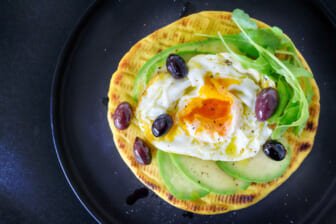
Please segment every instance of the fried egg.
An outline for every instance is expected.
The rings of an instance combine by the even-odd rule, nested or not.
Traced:
[[[148,85],[139,102],[136,113],[137,121],[147,140],[158,149],[168,152],[193,156],[204,160],[237,161],[255,156],[272,133],[272,129],[268,127],[267,122],[258,122],[255,116],[254,109],[257,94],[263,87],[274,87],[274,83],[260,74],[255,69],[246,69],[228,53],[222,53],[214,55],[198,55],[191,58],[187,64],[189,71],[187,77],[182,79],[175,79],[164,69],[158,70]],[[174,120],[173,126],[164,136],[154,137],[151,131],[152,123],[160,114],[168,113]]]

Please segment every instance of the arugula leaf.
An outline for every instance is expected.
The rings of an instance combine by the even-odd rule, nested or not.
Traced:
[[[281,118],[276,129],[282,129],[286,127],[292,127],[299,126],[306,122],[309,116],[308,103],[305,95],[296,77],[290,69],[270,51],[266,49],[257,43],[249,36],[248,31],[249,28],[254,27],[250,24],[255,23],[255,22],[251,20],[249,16],[241,10],[235,11],[234,10],[232,18],[248,42],[249,41],[258,51],[260,56],[262,56],[267,60],[274,71],[285,78],[286,82],[290,85],[293,90],[293,94],[292,98],[290,102],[287,106],[284,113],[285,116]],[[279,37],[282,33],[282,37],[281,39],[286,41],[285,36],[280,29],[274,27],[274,31]]]
[[[284,111],[288,103],[292,96],[293,92],[292,90],[284,79],[283,77],[278,77],[280,78],[276,81],[277,85],[277,89],[279,98],[279,103],[277,108],[274,114],[268,120],[268,122],[273,123],[278,123],[280,122],[280,118]]]
[[[252,45],[248,42],[245,39],[241,34],[236,34],[232,35],[224,35],[222,36],[228,45],[232,48],[234,48],[238,50],[242,53],[246,55],[246,56],[254,59],[258,57],[259,55],[258,51],[255,49],[253,45]],[[219,39],[218,35],[211,35],[198,33],[194,35],[210,38],[208,39]],[[252,32],[257,32],[260,30],[255,30]],[[257,36],[259,35],[255,34],[253,35]]]
[[[251,20],[250,16],[243,11],[244,10],[239,9],[235,9],[232,14],[233,18],[234,18],[236,23],[240,24],[241,27],[245,29],[256,29],[258,28],[256,23],[252,20]]]
[[[293,96],[291,100],[291,102],[299,102],[298,108],[299,107],[300,108],[299,113],[300,111],[300,116],[297,117],[297,119],[293,119],[291,123],[283,124],[279,125],[281,126],[285,126],[289,127],[296,126],[300,125],[305,122],[309,115],[308,104],[304,93],[298,81],[293,73],[278,59],[273,55],[267,54],[267,51],[265,55],[269,61],[273,69],[280,75],[282,75],[293,90]],[[293,116],[290,117],[294,118]]]
[[[287,61],[283,61],[283,62],[287,67],[294,75],[296,78],[303,77],[312,78],[313,76],[313,74],[305,69],[301,67],[299,67],[290,63]]]
[[[247,31],[247,33],[251,38],[252,40],[264,48],[270,50],[274,51],[280,47],[281,45],[281,39],[271,30],[273,29],[265,28],[264,29],[260,29],[249,31]]]
[[[304,90],[309,106],[312,100],[314,94],[312,86],[309,78],[303,78],[304,88]],[[294,132],[296,135],[300,135],[302,131],[306,125],[306,122],[301,125],[296,127],[295,126]],[[308,118],[307,119],[308,121]]]
[[[279,124],[282,125],[288,125],[292,123],[292,121],[298,119],[299,113],[300,115],[300,110],[301,110],[299,102],[297,102],[289,101],[289,102],[286,107],[285,111],[287,112],[285,113],[281,116]]]
[[[274,33],[272,29],[268,28],[265,28],[261,29],[247,30],[248,33],[255,42],[267,49],[274,51],[280,48],[281,46],[281,39]],[[253,45],[249,43],[244,36],[240,32],[239,34],[222,36],[227,43],[232,47],[236,48],[242,53],[251,58],[255,59],[259,57],[259,53]],[[198,34],[195,35],[200,36],[207,37],[213,39],[218,39],[218,35]]]
[[[257,58],[259,55],[258,51],[256,50],[254,46],[247,42],[244,37],[240,34],[238,34],[235,39],[236,40],[231,39],[228,39],[227,36],[223,36],[224,39],[228,42],[229,46],[236,49],[240,52],[253,59]],[[218,34],[216,37],[218,38]]]
[[[296,65],[300,67],[304,67],[299,59],[294,43],[291,41],[289,37],[287,37],[279,27],[274,26],[274,27],[271,28],[274,34],[279,38],[281,43],[279,49],[283,49],[279,51],[276,52],[279,53],[286,54],[291,56],[292,57],[294,61],[294,65]]]
[[[248,68],[253,68],[260,72],[261,73],[265,73],[269,72],[269,68],[270,69],[266,60],[262,57],[258,57],[258,59],[256,60],[254,60],[243,55],[241,55],[237,53],[231,48],[227,42],[223,37],[220,32],[218,32],[218,36],[227,51],[233,56],[235,60],[239,61],[242,65],[243,67]]]

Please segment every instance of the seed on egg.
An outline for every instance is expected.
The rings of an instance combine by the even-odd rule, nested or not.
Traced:
[[[232,62],[229,60],[227,59],[224,61],[226,65],[232,65]]]

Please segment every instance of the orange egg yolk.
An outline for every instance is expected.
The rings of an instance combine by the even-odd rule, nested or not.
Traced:
[[[196,133],[206,131],[209,133],[217,133],[222,136],[226,134],[231,125],[232,119],[232,108],[234,101],[233,95],[227,90],[228,86],[239,83],[239,81],[234,79],[224,78],[216,78],[206,77],[204,87],[203,85],[199,91],[199,97],[194,98],[190,100],[182,111],[180,111],[178,116],[180,121],[191,124]]]

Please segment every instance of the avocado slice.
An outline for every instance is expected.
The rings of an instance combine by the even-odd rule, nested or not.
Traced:
[[[159,171],[165,185],[168,189],[170,193],[174,195],[176,198],[184,200],[195,200],[204,196],[209,193],[208,191],[194,183],[184,176],[182,172],[176,167],[172,161],[170,154],[160,150],[157,151],[157,156]]]
[[[281,176],[285,172],[287,168],[290,163],[291,157],[291,150],[288,150],[287,146],[287,154],[285,158],[281,161],[277,161],[273,160],[266,156],[262,149],[259,151],[255,157],[250,158],[240,161],[234,162],[230,162],[218,161],[217,163],[218,167],[230,175],[237,178],[247,181],[259,183],[269,182]]]
[[[174,163],[189,179],[203,188],[207,189],[208,191],[220,194],[232,194],[236,192],[241,189],[245,189],[249,186],[249,182],[243,181],[235,178],[229,175],[224,172],[217,166],[215,161],[203,160],[193,157],[182,155],[175,154],[171,154],[172,159]]]

